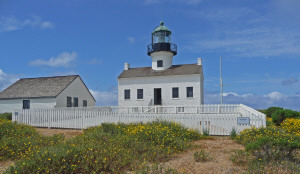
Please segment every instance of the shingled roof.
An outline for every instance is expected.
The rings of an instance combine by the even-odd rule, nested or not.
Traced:
[[[119,75],[118,79],[122,78],[141,77],[160,76],[180,75],[194,74],[198,74],[202,73],[202,66],[197,64],[186,64],[182,65],[174,65],[168,69],[164,70],[153,70],[152,67],[131,68],[127,69],[129,70],[125,70]]]
[[[0,99],[24,98],[29,98],[50,97],[55,97],[59,95],[68,85],[76,79],[80,75],[73,75],[69,76],[59,76],[51,77],[29,78],[24,78],[17,81],[0,93]]]

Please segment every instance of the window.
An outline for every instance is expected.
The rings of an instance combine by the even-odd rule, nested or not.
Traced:
[[[73,107],[78,107],[78,99],[79,98],[75,97],[73,99]]]
[[[30,100],[23,100],[23,109],[30,109]]]
[[[87,100],[83,100],[83,107],[87,107]]]
[[[187,97],[193,97],[193,87],[187,87]]]
[[[137,99],[143,99],[143,89],[137,89]]]
[[[158,60],[157,63],[157,67],[163,67],[163,60]]]
[[[173,89],[172,87],[172,98],[179,98],[179,88],[178,87],[174,87]]]
[[[184,107],[177,107],[177,112],[184,112]]]
[[[125,89],[124,92],[124,99],[130,99],[130,90],[129,89]]]
[[[72,98],[71,97],[67,97],[67,107],[72,107]]]

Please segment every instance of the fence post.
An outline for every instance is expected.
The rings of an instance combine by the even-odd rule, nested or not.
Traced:
[[[50,114],[51,113],[50,110],[46,110],[46,113],[47,113],[48,129],[50,129],[50,123],[51,121],[50,121]],[[49,112],[48,112],[49,111]],[[49,112],[50,112],[50,113]]]
[[[77,110],[81,116],[82,120],[81,130],[85,129],[84,128],[84,115],[82,111],[81,114],[79,110]]]

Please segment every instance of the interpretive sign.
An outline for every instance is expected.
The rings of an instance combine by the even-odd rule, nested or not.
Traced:
[[[237,124],[250,124],[250,118],[248,117],[238,117],[237,120]]]

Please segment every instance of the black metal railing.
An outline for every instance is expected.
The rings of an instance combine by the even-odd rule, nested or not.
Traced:
[[[153,44],[149,44],[147,47],[147,53],[149,56],[152,52],[161,51],[169,51],[173,53],[175,56],[177,53],[177,45],[172,43],[155,43]]]

